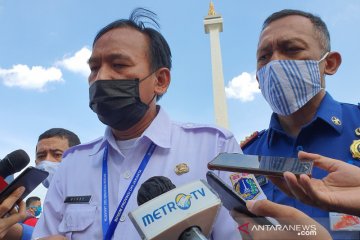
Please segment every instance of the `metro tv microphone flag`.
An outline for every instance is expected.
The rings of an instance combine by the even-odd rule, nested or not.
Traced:
[[[178,240],[183,233],[190,228],[194,227],[198,227],[204,236],[209,237],[214,223],[221,206],[221,201],[217,194],[210,187],[204,180],[198,180],[173,189],[156,197],[149,201],[143,204],[135,210],[129,213],[130,218],[142,239],[157,240],[163,239],[172,240]],[[181,239],[190,239],[185,237]]]

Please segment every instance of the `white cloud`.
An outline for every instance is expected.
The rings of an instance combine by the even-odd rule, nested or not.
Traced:
[[[45,85],[50,82],[59,82],[63,81],[62,74],[61,70],[55,67],[45,68],[41,66],[34,66],[30,68],[26,65],[19,64],[14,66],[10,69],[4,69],[0,68],[0,81],[2,81],[4,85],[11,87],[18,87],[26,89],[30,89],[43,90],[45,89]]]
[[[72,72],[79,73],[87,77],[89,76],[90,72],[89,66],[88,66],[87,62],[91,54],[91,50],[86,47],[83,47],[83,48],[76,52],[73,56],[65,57],[61,61],[57,62],[56,66],[57,65],[60,66]]]
[[[227,87],[225,87],[225,92],[227,97],[229,98],[233,98],[238,99],[243,102],[253,101],[254,99],[255,94],[260,93],[260,89],[258,87],[258,83],[254,74],[246,73],[248,72],[243,72],[242,74],[234,78],[229,82]]]

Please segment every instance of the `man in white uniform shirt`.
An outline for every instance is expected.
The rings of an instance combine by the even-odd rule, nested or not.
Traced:
[[[239,146],[231,133],[213,126],[177,123],[170,120],[163,108],[156,104],[159,99],[167,90],[170,83],[171,53],[167,42],[157,30],[146,27],[140,19],[150,20],[156,25],[153,12],[143,9],[135,9],[128,19],[114,21],[99,31],[94,40],[92,54],[88,62],[91,70],[89,78],[90,107],[107,126],[104,136],[89,143],[78,145],[65,152],[63,161],[55,175],[45,200],[43,213],[34,231],[35,238],[53,235],[62,235],[70,239],[141,239],[127,214],[138,207],[136,199],[138,190],[142,183],[153,176],[167,176],[177,187],[192,181],[206,178],[207,163],[221,152],[241,152]],[[222,209],[215,224],[212,235],[213,239],[240,239],[237,225],[226,210]],[[112,221],[118,207],[130,192],[126,189],[133,184],[132,179],[139,171],[143,172],[130,197],[118,223]],[[174,170],[181,165],[186,170]]]

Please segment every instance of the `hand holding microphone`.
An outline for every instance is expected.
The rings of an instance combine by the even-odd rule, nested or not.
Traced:
[[[0,191],[2,191],[8,184],[4,179],[9,176],[15,173],[20,171],[27,166],[30,161],[30,159],[27,153],[23,150],[19,149],[19,150],[14,151],[5,156],[0,162]]]
[[[150,239],[155,240],[166,239],[171,240],[184,239],[207,239],[210,235],[212,228],[221,205],[221,201],[218,196],[214,193],[205,181],[201,180],[192,182],[183,186],[177,188],[172,184],[170,180],[164,177],[153,177],[142,184],[139,190],[138,197],[138,204],[142,204],[139,208],[129,213],[130,218],[136,228],[143,239]]]

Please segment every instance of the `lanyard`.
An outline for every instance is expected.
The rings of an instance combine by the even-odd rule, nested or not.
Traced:
[[[115,213],[113,218],[109,226],[109,215],[108,182],[108,169],[107,165],[108,153],[108,144],[106,144],[103,157],[102,168],[102,218],[103,240],[110,240],[114,233],[119,221],[130,198],[144,170],[156,147],[155,143],[151,143],[144,156],[142,160],[125,193],[115,212]]]

